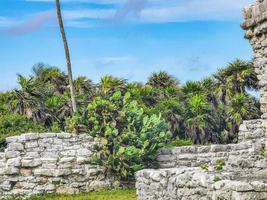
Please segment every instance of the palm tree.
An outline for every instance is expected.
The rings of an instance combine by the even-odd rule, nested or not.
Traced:
[[[228,142],[232,142],[235,138],[237,136],[236,133],[238,132],[238,128],[239,126],[242,122],[245,117],[245,116],[249,114],[250,98],[247,94],[242,94],[244,93],[240,94],[236,94],[232,99],[227,108],[228,118],[227,120],[229,125],[229,131]]]
[[[75,79],[77,80],[74,80],[75,90],[78,95],[86,95],[91,98],[90,99],[94,96],[95,92],[95,86],[92,81],[93,80],[91,80],[84,76],[80,76]]]
[[[19,84],[21,89],[20,90],[16,89],[15,91],[15,95],[17,100],[16,110],[18,114],[25,115],[29,118],[32,118],[34,108],[36,107],[37,102],[35,97],[38,95],[35,89],[33,78],[31,78],[27,79],[27,78],[19,74],[18,75],[18,82]]]
[[[186,137],[185,133],[184,118],[183,114],[184,114],[183,108],[184,110],[184,105],[177,99],[168,98],[168,99],[162,101],[157,105],[156,105],[155,109],[161,112],[168,126],[168,128],[172,134],[173,138],[176,138],[177,136],[181,139],[183,139]]]
[[[229,100],[229,93],[227,89],[227,78],[225,74],[225,69],[218,69],[217,73],[213,75],[215,80],[214,87],[216,93],[219,99],[222,103],[226,105]]]
[[[153,73],[149,78],[147,85],[149,85],[155,88],[160,89],[164,89],[172,87],[179,87],[179,81],[175,78],[166,72],[165,71],[161,71],[158,73]]]
[[[126,90],[126,85],[127,81],[124,79],[117,78],[112,76],[106,76],[102,77],[98,86],[99,93],[105,96],[112,94],[117,91],[125,92]]]
[[[227,103],[227,101],[230,101],[231,97],[235,96],[236,94],[245,93],[246,93],[246,89],[258,89],[258,83],[257,76],[254,69],[253,65],[251,62],[247,62],[237,59],[230,63],[226,69],[220,69],[217,74],[214,75],[216,84],[217,86],[218,94],[220,94],[223,103]]]
[[[56,4],[57,10],[58,21],[62,38],[64,45],[66,60],[68,72],[69,83],[70,87],[71,99],[73,112],[75,113],[77,112],[77,108],[75,96],[75,90],[73,80],[72,71],[72,67],[70,57],[69,49],[66,35],[65,33],[64,26],[61,13],[60,1],[58,0],[56,0]]]
[[[189,81],[183,86],[182,90],[184,94],[185,98],[191,97],[197,94],[203,94],[203,89],[201,83],[196,81]]]
[[[35,77],[37,83],[38,82],[40,86],[41,87],[37,89],[43,92],[41,93],[48,93],[52,95],[54,94],[59,95],[61,95],[65,93],[67,89],[68,82],[68,78],[67,75],[58,68],[54,67],[47,66],[41,63],[34,65],[33,69],[32,69],[34,77]]]
[[[211,136],[210,132],[211,132],[210,126],[211,116],[211,110],[209,105],[204,96],[199,94],[196,94],[188,99],[186,111],[186,127],[187,135],[189,135],[194,143],[197,144],[204,144],[210,141]]]
[[[200,82],[203,89],[203,91],[208,101],[212,103],[212,104],[216,109],[219,105],[219,103],[215,90],[215,83],[213,78],[206,78],[204,79]]]
[[[230,63],[229,64],[228,68],[226,68],[225,75],[226,75],[229,87],[227,88],[232,88],[232,91],[234,94],[239,93],[243,93],[247,92],[245,90],[246,88],[251,89],[256,89],[257,87],[257,77],[253,66],[251,62],[247,62],[237,59]]]

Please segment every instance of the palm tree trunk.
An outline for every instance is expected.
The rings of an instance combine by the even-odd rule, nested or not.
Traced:
[[[68,74],[70,88],[71,98],[73,112],[76,113],[77,111],[77,107],[75,97],[75,92],[73,80],[72,69],[70,57],[69,49],[67,40],[64,28],[64,26],[61,13],[60,1],[58,0],[56,0],[56,4],[58,20],[59,25],[62,38],[64,45],[66,59]]]

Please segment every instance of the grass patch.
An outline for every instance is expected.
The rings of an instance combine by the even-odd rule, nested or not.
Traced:
[[[166,146],[169,147],[179,147],[188,146],[192,146],[193,144],[191,140],[189,139],[183,139],[185,140],[177,138],[178,139],[176,139]]]
[[[72,195],[58,195],[52,194],[54,195],[48,195],[42,196],[32,197],[26,200],[137,200],[136,190],[134,189],[126,189],[124,190],[117,190],[101,191],[88,193],[84,194]],[[8,200],[12,200],[14,199],[10,199]]]

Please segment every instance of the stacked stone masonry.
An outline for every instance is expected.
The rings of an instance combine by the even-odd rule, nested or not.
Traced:
[[[142,170],[136,174],[136,184],[139,200],[218,200],[267,200],[267,133],[263,125],[264,120],[253,120],[251,121],[246,121],[240,126],[239,140],[239,144],[201,146],[195,146],[181,147],[169,149],[161,149],[158,156],[158,160],[160,164],[160,170]]]
[[[261,97],[260,102],[261,100],[261,109],[264,114],[263,118],[267,119],[267,0],[257,0],[255,4],[247,7],[243,10],[245,21],[241,26],[246,31],[245,36],[250,42],[253,48],[254,52],[254,64],[260,85]]]
[[[109,188],[112,182],[111,179],[107,179],[98,175],[101,173],[101,168],[96,166],[90,165],[89,162],[92,157],[92,147],[97,144],[96,140],[87,134],[82,134],[77,136],[66,133],[61,133],[57,134],[53,133],[46,133],[44,134],[26,134],[19,136],[11,137],[6,139],[7,147],[4,152],[0,152],[0,199],[9,196],[27,196],[51,193],[70,193],[70,194],[90,191],[101,188]]]

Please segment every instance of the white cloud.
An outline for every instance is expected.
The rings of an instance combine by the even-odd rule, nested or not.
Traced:
[[[67,20],[73,20],[88,19],[107,19],[111,17],[115,14],[115,10],[113,9],[98,10],[92,9],[84,9],[80,10],[67,10],[63,11],[64,18]]]
[[[62,3],[91,3],[106,4],[119,4],[124,3],[128,0],[61,0]],[[26,0],[24,1],[31,2],[54,2],[54,0]]]
[[[188,0],[149,0],[147,4],[141,12],[138,17],[135,21],[152,23],[179,22],[177,21],[208,20],[228,20],[232,21],[235,20],[239,20],[242,18],[241,11],[243,7],[253,2],[253,0]],[[66,18],[70,19],[75,20],[83,18],[98,19],[109,19],[116,14],[117,9],[84,9],[82,10],[67,10],[64,12]],[[97,2],[99,1],[93,0],[83,0],[89,2]],[[101,2],[109,2],[111,1],[105,0],[101,0]],[[114,3],[118,0],[113,0]],[[42,0],[45,1],[50,1],[48,0]]]
[[[175,1],[171,1],[171,5],[169,5],[161,1],[160,1],[155,5],[143,10],[141,14],[141,20],[147,22],[175,22],[179,21],[202,20],[232,20],[241,19],[241,9],[251,1],[249,0],[191,0],[180,2],[175,3]]]
[[[131,56],[121,56],[119,57],[104,57],[96,61],[97,66],[98,65],[111,66],[119,64],[128,64],[134,61],[135,59]]]
[[[241,10],[247,4],[254,2],[254,0],[147,0],[147,3],[137,16],[134,15],[130,16],[126,16],[128,20],[130,20],[141,23],[161,23],[185,21],[202,20],[227,20],[234,21],[242,19]],[[86,28],[94,27],[96,23],[91,21],[103,20],[112,21],[116,17],[117,9],[103,8],[99,9],[95,8],[90,9],[63,10],[63,14],[66,21],[66,25],[71,27]],[[95,3],[106,4],[119,4],[122,5],[117,8],[123,8],[122,4],[126,5],[127,0],[61,0],[61,2],[73,2]],[[23,18],[27,18],[33,16],[33,14],[18,18],[14,18],[0,17],[0,27],[7,27],[14,26],[20,23]],[[54,0],[24,0],[30,2],[54,2]],[[35,15],[41,14],[39,12]]]

